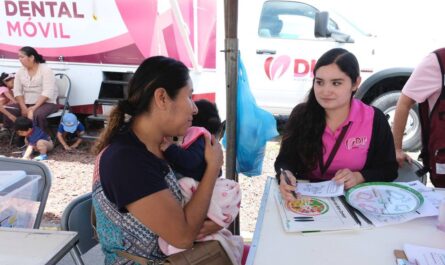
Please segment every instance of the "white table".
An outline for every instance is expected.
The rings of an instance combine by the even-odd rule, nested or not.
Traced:
[[[55,264],[74,247],[75,244],[78,240],[77,232],[59,231],[53,231],[33,229],[3,228],[0,228],[0,265],[41,265],[45,264],[50,265]]]
[[[338,264],[347,265],[351,264],[358,265],[395,265],[394,249],[403,249],[403,243],[409,243],[445,249],[445,233],[436,228],[437,217],[419,218],[406,223],[371,229],[363,229],[356,231],[330,232],[312,233],[303,235],[299,233],[288,233],[284,231],[274,197],[269,190],[275,179],[268,178],[262,200],[256,227],[250,251],[246,264],[252,265],[287,264],[316,265]],[[445,193],[444,189],[435,191]]]

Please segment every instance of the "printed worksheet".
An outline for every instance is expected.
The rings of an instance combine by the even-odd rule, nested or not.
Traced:
[[[404,251],[410,262],[416,262],[417,265],[445,265],[445,249],[432,248],[423,246],[408,244],[404,244]]]
[[[299,181],[296,190],[296,192],[306,196],[327,197],[334,197],[339,196],[344,194],[344,184],[338,184],[334,181],[330,180],[331,181],[327,181],[315,183],[300,183]]]
[[[305,196],[297,200],[290,202],[287,205],[282,199],[276,183],[271,188],[271,192],[273,192],[285,231],[290,232],[314,232],[340,230],[352,230],[360,228],[360,222],[354,219],[349,211],[341,200],[337,197],[326,198]]]

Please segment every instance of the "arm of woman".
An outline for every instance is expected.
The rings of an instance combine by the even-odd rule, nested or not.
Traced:
[[[206,142],[205,155],[207,163],[207,167],[201,182],[196,191],[189,202],[182,208],[179,202],[173,196],[170,190],[166,189],[145,197],[127,205],[128,211],[144,224],[170,244],[179,248],[190,248],[197,237],[205,220],[213,191],[216,179],[218,177],[222,162],[223,157],[221,145],[215,141],[211,145],[210,139],[206,138]]]
[[[33,106],[28,108],[29,110],[33,112],[37,109],[48,100],[48,97],[44,96],[40,95],[36,102]]]
[[[397,176],[398,164],[396,158],[393,138],[391,130],[385,115],[378,109],[374,108],[375,111],[373,123],[373,128],[371,140],[367,158],[364,168],[360,172],[363,176],[366,182],[375,181],[393,181]]]
[[[23,71],[21,68],[17,73],[15,77],[14,82],[13,93],[20,107],[22,116],[26,116],[28,111],[27,107],[24,100],[23,89],[23,85],[21,81],[21,76],[23,75]]]
[[[344,184],[344,189],[348,189],[358,184],[365,182],[365,179],[361,173],[356,171],[350,171],[352,170],[345,168],[347,169],[341,169],[337,171],[333,179],[331,179],[337,182],[337,183]]]
[[[210,219],[205,219],[205,220],[202,226],[196,239],[200,239],[206,236],[217,232],[224,228],[223,227],[217,224],[217,223]]]
[[[295,192],[297,183],[296,178],[293,172],[297,172],[296,168],[296,164],[301,162],[294,157],[291,158],[289,154],[290,153],[290,148],[294,148],[287,141],[286,139],[283,139],[281,143],[279,153],[275,161],[274,166],[276,173],[276,177],[278,182],[281,195],[283,199],[287,202],[292,201],[296,199],[293,192]],[[286,177],[283,173],[284,170],[290,182],[290,184],[286,181]]]
[[[168,161],[174,165],[176,165],[180,167],[188,170],[197,168],[201,164],[204,159],[204,155],[202,151],[205,146],[205,142],[204,137],[200,137],[186,149],[176,145],[172,144],[165,150],[164,154]]]
[[[48,100],[48,98],[44,96],[39,96],[35,104],[27,109],[27,117],[32,120],[33,119],[33,115],[36,110],[43,104]]]
[[[24,100],[24,96],[20,95],[21,96],[16,96],[16,99],[20,107],[21,112],[22,116],[25,116],[26,117],[28,113],[28,109],[26,105]]]
[[[55,93],[57,88],[53,71],[47,66],[45,65],[43,68],[41,64],[40,67],[42,67],[42,89],[41,97],[39,97],[40,105],[47,101],[48,99],[53,100],[57,100],[53,97],[58,93]]]

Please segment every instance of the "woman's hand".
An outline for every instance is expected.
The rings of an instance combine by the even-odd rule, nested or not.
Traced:
[[[212,170],[214,171],[217,176],[223,164],[223,154],[221,145],[212,134],[211,140],[209,137],[205,136],[205,152],[204,154],[207,165],[207,169]]]
[[[365,182],[364,178],[360,172],[352,172],[351,170],[347,169],[341,169],[336,172],[336,173],[333,179],[331,180],[333,180],[340,184],[343,183],[345,189],[348,189],[358,184]]]
[[[33,120],[33,114],[36,109],[35,106],[31,106],[33,107],[29,107],[28,110],[27,117],[32,120]]]
[[[402,167],[406,160],[409,164],[412,164],[412,158],[402,150],[400,149],[396,149],[396,158],[400,168],[401,167]]]
[[[286,170],[285,171],[287,176],[291,184],[292,185],[287,184],[285,176],[284,176],[283,172],[281,173],[280,178],[280,184],[279,188],[283,199],[286,203],[290,201],[295,201],[293,200],[299,199],[294,196],[297,184],[296,178],[295,177],[290,171]]]
[[[21,115],[25,117],[29,116],[28,115],[28,108],[25,106],[21,106]]]
[[[200,239],[206,236],[217,232],[223,228],[223,227],[220,226],[213,221],[209,219],[206,219],[203,224],[201,228],[197,237],[197,239]]]

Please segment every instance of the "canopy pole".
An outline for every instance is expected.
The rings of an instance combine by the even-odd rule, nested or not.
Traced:
[[[226,85],[226,162],[226,178],[234,180],[238,183],[238,176],[236,172],[236,135],[237,113],[237,94],[238,72],[238,48],[237,29],[238,7],[238,0],[225,0],[224,12],[225,16],[225,39]],[[233,234],[238,235],[240,234],[239,215],[229,228]]]

